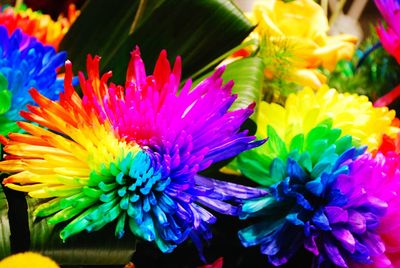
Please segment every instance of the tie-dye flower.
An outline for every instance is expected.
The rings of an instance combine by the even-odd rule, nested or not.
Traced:
[[[76,11],[75,6],[70,5],[68,17],[60,16],[57,21],[53,21],[50,15],[40,13],[24,6],[21,6],[17,8],[9,7],[4,8],[0,14],[0,24],[6,27],[10,36],[15,30],[19,29],[24,33],[30,36],[35,37],[43,44],[52,46],[56,49],[58,49],[59,44],[66,33],[79,14],[79,11]]]
[[[61,67],[65,60],[66,56],[65,52],[56,53],[53,47],[44,46],[34,38],[22,33],[20,30],[16,30],[11,36],[8,35],[6,27],[0,26],[0,134],[5,136],[9,132],[16,131],[18,128],[15,122],[22,119],[19,114],[20,111],[26,109],[26,105],[34,103],[28,92],[31,87],[35,87],[40,93],[51,99],[57,99],[58,95],[63,89],[63,79],[57,79],[57,68]]]
[[[393,152],[388,152],[384,155],[379,152],[374,158],[370,155],[364,155],[356,160],[350,166],[350,174],[342,179],[347,189],[361,187],[364,192],[374,193],[374,196],[387,203],[388,207],[386,214],[383,217],[377,218],[369,216],[365,218],[366,223],[370,222],[377,226],[376,233],[379,237],[376,241],[374,236],[369,242],[370,247],[384,249],[384,252],[380,252],[372,256],[372,262],[367,265],[353,265],[354,267],[373,268],[395,268],[400,266],[400,225],[399,221],[400,201],[400,182],[399,178],[400,174],[400,155]]]
[[[127,228],[138,237],[148,241],[154,241],[163,252],[169,252],[189,237],[201,251],[201,239],[211,239],[210,225],[216,221],[216,217],[205,208],[209,208],[224,214],[237,215],[239,211],[237,206],[242,200],[264,194],[264,191],[205,177],[197,174],[214,163],[235,156],[241,152],[261,145],[265,140],[254,141],[255,136],[247,136],[247,131],[239,131],[240,126],[253,112],[253,105],[240,110],[228,111],[237,96],[231,94],[232,82],[222,85],[222,68],[192,89],[190,80],[179,90],[181,67],[180,57],[171,70],[165,51],[160,54],[153,75],[147,76],[138,48],[132,54],[127,73],[125,87],[107,83],[111,73],[99,76],[99,57],[88,58],[88,80],[80,74],[80,84],[84,98],[79,97],[71,84],[72,77],[71,64],[66,64],[65,93],[60,94],[60,102],[52,101],[32,89],[30,93],[39,107],[29,107],[30,112],[22,112],[22,117],[35,123],[20,122],[19,126],[29,134],[10,134],[8,139],[2,138],[7,159],[0,163],[0,171],[12,173],[3,183],[8,187],[20,191],[28,192],[34,198],[50,198],[36,209],[35,215],[48,218],[50,223],[68,222],[59,235],[63,239],[82,231],[96,231],[111,222],[116,222],[116,236],[121,237]]]
[[[355,264],[359,265],[372,263],[375,257],[384,254],[385,246],[377,228],[388,207],[388,202],[375,191],[367,178],[360,179],[365,173],[358,170],[357,161],[361,158],[374,164],[374,159],[367,154],[363,155],[366,147],[355,147],[351,136],[342,134],[341,130],[333,127],[337,118],[332,119],[327,116],[318,117],[324,109],[330,110],[328,103],[318,110],[315,106],[315,95],[303,95],[305,102],[297,102],[297,109],[294,113],[294,100],[289,98],[285,107],[274,104],[264,104],[259,112],[263,116],[267,116],[272,110],[279,111],[274,119],[258,120],[258,136],[270,138],[266,145],[241,154],[237,161],[239,169],[248,177],[266,188],[270,195],[244,201],[241,218],[255,217],[256,223],[240,231],[239,237],[245,247],[260,245],[262,253],[268,256],[269,262],[276,266],[286,263],[302,247],[314,254],[316,267],[327,264],[332,264],[338,267],[350,267]],[[260,122],[266,122],[265,126]]]

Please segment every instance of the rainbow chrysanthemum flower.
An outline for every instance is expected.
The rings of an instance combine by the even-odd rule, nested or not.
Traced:
[[[149,241],[154,241],[163,252],[169,252],[190,236],[197,247],[201,248],[201,238],[208,239],[212,236],[208,226],[217,220],[205,207],[224,214],[237,215],[240,200],[260,196],[264,191],[200,176],[199,172],[209,167],[212,163],[235,156],[241,152],[261,145],[264,141],[254,141],[255,136],[247,136],[247,131],[239,132],[240,125],[252,114],[254,105],[235,111],[228,111],[237,96],[231,94],[232,82],[222,85],[222,68],[191,90],[191,81],[187,82],[179,92],[181,61],[178,57],[172,71],[165,52],[160,53],[153,75],[147,76],[138,48],[132,52],[132,57],[128,69],[125,87],[107,83],[111,73],[99,76],[99,57],[88,58],[88,80],[80,73],[80,84],[84,95],[81,100],[71,85],[72,76],[71,65],[66,63],[65,93],[61,94],[59,103],[52,101],[32,89],[31,94],[39,107],[29,107],[30,112],[22,112],[23,117],[38,124],[20,122],[19,126],[29,134],[10,134],[8,139],[2,138],[7,160],[0,163],[0,171],[12,173],[3,183],[8,187],[20,191],[28,192],[30,196],[37,198],[51,198],[34,210],[37,216],[49,218],[49,223],[69,222],[59,235],[63,239],[82,231],[95,231],[112,222],[116,222],[115,236],[121,237],[128,227],[134,235]]]
[[[66,33],[79,14],[74,5],[70,5],[68,17],[60,16],[57,21],[53,21],[50,15],[39,13],[23,5],[16,8],[10,7],[4,8],[0,14],[0,25],[4,25],[7,29],[10,36],[15,30],[19,29],[26,34],[30,36],[35,37],[43,44],[52,46],[56,49],[58,49],[59,44]]]
[[[57,68],[62,66],[65,60],[66,56],[65,52],[56,53],[53,47],[44,46],[34,38],[26,35],[17,30],[10,36],[7,34],[7,30],[2,26],[0,26],[0,134],[5,135],[18,129],[15,121],[22,119],[19,114],[20,110],[25,109],[27,104],[32,104],[33,101],[28,92],[31,87],[35,87],[40,93],[52,99],[58,98],[58,94],[63,90],[63,79],[57,79]]]
[[[290,94],[284,107],[278,104],[261,102],[260,109],[264,112],[260,112],[257,121],[259,126],[265,126],[270,124],[274,125],[276,130],[287,144],[295,135],[302,133],[306,134],[318,123],[328,118],[333,119],[333,127],[342,129],[342,135],[352,135],[355,145],[368,145],[368,151],[375,151],[380,145],[382,141],[382,136],[385,134],[391,137],[395,137],[399,131],[398,127],[392,125],[392,122],[395,117],[395,110],[390,110],[386,107],[374,107],[367,97],[355,94],[343,93],[339,93],[334,89],[330,89],[325,85],[316,92],[309,88],[304,89],[295,94]],[[261,127],[259,134],[262,137],[266,137],[265,128]]]
[[[400,155],[393,152],[388,152],[384,155],[379,152],[374,158],[370,155],[364,155],[359,158],[350,165],[350,170],[349,174],[341,178],[346,189],[350,189],[356,187],[361,187],[365,192],[374,193],[374,196],[387,203],[388,207],[385,215],[379,219],[370,215],[365,218],[365,222],[377,227],[376,231],[376,235],[372,236],[368,243],[373,247],[379,250],[372,257],[372,263],[368,265],[354,265],[355,267],[376,268],[393,268],[400,267],[400,224],[399,220],[400,214],[400,182],[399,178],[400,174]]]
[[[381,42],[386,51],[394,57],[400,63],[400,4],[400,0],[375,0],[375,3],[387,24],[386,30],[381,23],[376,29],[378,34]]]
[[[355,148],[350,135],[341,136],[341,129],[332,128],[332,120],[327,120],[310,128],[306,134],[299,133],[286,142],[286,135],[279,135],[275,124],[269,124],[266,131],[269,139],[266,145],[244,153],[239,156],[239,167],[246,169],[245,175],[263,185],[267,185],[271,195],[245,201],[242,209],[241,218],[256,217],[259,222],[239,231],[239,238],[245,247],[260,245],[262,253],[268,256],[269,262],[276,266],[284,264],[303,247],[315,255],[315,263],[319,265],[332,264],[338,267],[348,267],[353,263],[370,263],[373,257],[383,253],[382,241],[376,231],[378,219],[385,214],[387,203],[368,192],[364,191],[363,186],[357,183],[357,177],[352,174],[352,164],[365,151],[365,147]],[[296,126],[287,128],[288,133]]]

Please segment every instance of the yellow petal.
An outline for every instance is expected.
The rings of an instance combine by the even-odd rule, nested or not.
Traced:
[[[289,76],[289,80],[298,84],[316,89],[322,86],[326,79],[324,75],[320,73],[316,70],[310,69],[297,69],[292,72],[290,78]]]

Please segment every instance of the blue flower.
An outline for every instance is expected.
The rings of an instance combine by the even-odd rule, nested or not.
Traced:
[[[37,89],[41,93],[51,99],[57,99],[59,94],[63,89],[63,79],[57,79],[57,68],[62,66],[66,58],[66,52],[57,53],[51,46],[44,46],[34,38],[24,34],[18,29],[9,37],[6,27],[0,26],[0,123],[0,134],[5,135],[18,129],[15,121],[23,119],[19,114],[21,110],[25,109],[27,104],[33,104],[33,101],[28,92],[32,87]]]
[[[315,262],[319,266],[325,263],[332,264],[338,267],[348,267],[351,262],[366,264],[372,262],[372,256],[382,254],[384,247],[382,241],[375,231],[379,223],[380,217],[385,214],[387,203],[371,195],[359,184],[355,180],[357,171],[349,172],[355,160],[364,152],[366,148],[356,148],[352,146],[352,139],[349,135],[340,138],[340,130],[331,128],[329,121],[314,127],[307,135],[299,134],[293,138],[291,144],[285,149],[287,153],[280,157],[275,157],[266,168],[274,181],[279,181],[268,188],[271,195],[246,201],[242,209],[241,218],[256,217],[261,221],[238,232],[244,246],[261,245],[261,252],[268,256],[269,262],[276,266],[284,264],[302,247],[316,255]],[[268,129],[269,142],[277,144],[285,144],[270,125]],[[263,163],[263,158],[259,157],[258,161]],[[271,151],[269,155],[278,154]],[[269,146],[273,149],[279,147]]]

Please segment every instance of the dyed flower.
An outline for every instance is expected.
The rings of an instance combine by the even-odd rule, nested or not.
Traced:
[[[386,30],[381,23],[376,29],[378,34],[381,42],[383,46],[389,54],[396,58],[397,62],[400,64],[400,11],[400,0],[375,0],[375,3],[387,24]]]
[[[393,152],[400,153],[400,133],[394,138],[392,138],[386,135],[385,134],[382,138],[382,143],[378,149],[378,152],[380,152],[383,154],[385,154]]]
[[[366,224],[369,222],[378,227],[376,230],[376,236],[372,236],[369,242],[371,246],[376,248],[385,249],[385,251],[372,256],[372,263],[368,265],[358,266],[356,267],[375,268],[393,268],[400,267],[400,224],[399,220],[400,198],[400,182],[399,178],[400,172],[400,155],[393,152],[383,155],[379,153],[373,158],[369,155],[365,155],[359,158],[350,165],[350,173],[342,178],[347,189],[354,187],[354,184],[358,184],[363,190],[374,194],[374,196],[387,203],[388,207],[386,214],[377,221],[378,218],[366,217]]]
[[[222,85],[222,68],[191,90],[191,81],[187,82],[179,92],[181,62],[179,57],[171,70],[165,51],[160,54],[153,75],[147,76],[138,48],[132,52],[132,57],[128,69],[125,87],[107,83],[111,73],[99,76],[99,58],[88,58],[88,80],[80,74],[80,84],[84,97],[80,98],[71,85],[72,76],[71,65],[66,64],[65,93],[61,94],[59,103],[52,101],[32,89],[31,94],[39,107],[29,107],[30,112],[22,112],[23,117],[38,124],[18,123],[28,134],[10,134],[8,139],[2,138],[7,160],[0,163],[0,170],[14,174],[2,181],[6,186],[15,190],[28,192],[31,197],[51,199],[35,209],[35,215],[49,218],[48,223],[68,222],[59,235],[63,240],[84,230],[95,231],[112,222],[116,222],[116,236],[122,237],[127,227],[134,235],[148,241],[154,241],[163,252],[169,252],[189,237],[201,251],[201,239],[211,239],[210,225],[217,220],[206,208],[230,215],[238,215],[238,204],[244,199],[264,194],[264,191],[200,176],[198,172],[207,168],[213,163],[235,156],[241,152],[260,145],[265,141],[254,141],[255,136],[247,136],[247,131],[239,132],[240,125],[252,114],[254,105],[235,111],[227,111],[237,97],[231,94],[232,82]]]
[[[34,268],[44,268],[42,267],[51,268],[59,268],[59,267],[54,261],[47,257],[33,252],[23,252],[25,253],[20,253],[13,255],[10,256],[0,261],[0,268],[27,268],[25,267]]]
[[[285,107],[273,103],[269,104],[264,102],[260,104],[260,112],[257,119],[258,126],[273,125],[278,133],[285,141],[287,145],[293,137],[300,133],[306,134],[318,123],[328,118],[333,119],[333,127],[342,129],[343,135],[351,135],[356,145],[368,145],[368,151],[375,151],[380,145],[384,134],[395,137],[400,129],[396,126],[392,125],[392,121],[396,115],[394,110],[389,111],[387,107],[374,107],[367,97],[354,94],[344,93],[339,93],[334,89],[330,89],[325,85],[316,92],[308,88],[288,96]],[[266,132],[265,128],[259,128],[259,137],[266,137]]]
[[[384,134],[382,138],[382,142],[377,151],[385,155],[389,153],[393,153],[394,152],[398,154],[400,153],[400,132],[398,132],[397,135],[393,136],[392,137],[385,134]],[[392,122],[392,126],[395,127],[399,128],[400,126],[400,121],[396,116]]]
[[[316,73],[315,69],[321,65],[329,70],[333,70],[339,60],[344,59],[351,59],[355,49],[356,38],[351,36],[343,35],[331,37],[326,34],[329,28],[327,19],[320,5],[311,0],[300,0],[287,2],[276,0],[257,1],[253,8],[253,12],[250,16],[253,22],[257,24],[255,31],[259,36],[268,38],[270,43],[276,46],[282,46],[282,44],[290,48],[293,71],[288,79],[299,84],[316,88],[320,87],[325,82],[325,78],[321,73]]]
[[[270,263],[276,266],[284,264],[302,247],[314,254],[317,266],[330,263],[338,267],[349,267],[351,263],[371,263],[372,257],[384,253],[384,246],[376,230],[378,220],[386,211],[387,203],[368,192],[364,191],[363,185],[358,184],[352,168],[354,161],[364,152],[363,148],[353,147],[351,135],[341,136],[341,129],[333,128],[330,119],[309,129],[308,133],[300,133],[293,137],[288,145],[272,124],[267,126],[268,144],[239,156],[239,163],[243,166],[252,165],[253,173],[245,174],[263,185],[267,185],[271,195],[246,201],[242,209],[241,218],[256,217],[260,222],[239,231],[239,238],[245,247],[261,245],[261,252],[267,256]]]
[[[30,36],[35,37],[43,44],[52,46],[57,50],[59,44],[66,33],[79,14],[74,5],[71,5],[69,9],[68,17],[60,16],[57,21],[53,21],[50,15],[40,13],[22,5],[17,8],[7,7],[0,13],[0,25],[4,25],[7,29],[10,36],[15,30],[19,29],[26,34]]]
[[[18,29],[10,36],[8,36],[6,28],[0,25],[0,134],[5,135],[12,131],[16,131],[18,129],[15,121],[23,119],[19,115],[20,110],[24,110],[27,104],[32,104],[33,102],[27,91],[34,86],[39,92],[47,96],[51,99],[55,99],[63,88],[62,79],[57,79],[57,73],[56,69],[61,66],[65,60],[66,56],[65,52],[57,53],[52,47],[44,46],[35,39],[24,34]]]

